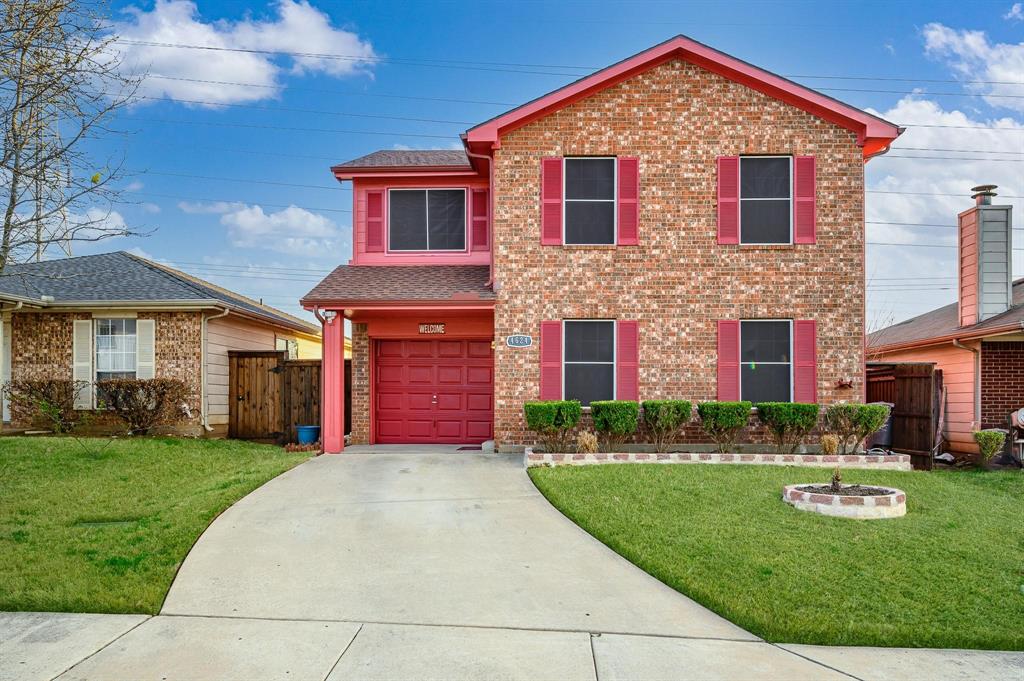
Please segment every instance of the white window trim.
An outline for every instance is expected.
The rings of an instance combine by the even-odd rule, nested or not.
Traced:
[[[740,156],[738,165],[737,192],[738,197],[737,216],[739,244],[744,245],[760,246],[793,245],[794,241],[793,226],[794,192],[794,167],[792,155],[763,155],[749,154]],[[748,242],[742,240],[742,205],[744,201],[779,201],[784,199],[778,198],[767,198],[761,197],[744,199],[742,195],[742,167],[744,158],[786,158],[789,162],[789,195],[788,200],[790,207],[788,212],[789,224],[789,239],[785,242]]]
[[[128,373],[127,371],[103,372],[99,371],[99,356],[100,350],[97,342],[99,325],[101,321],[124,320],[128,320],[137,321],[137,315],[133,314],[129,316],[118,316],[112,315],[94,316],[92,320],[92,360],[93,364],[92,371],[92,377],[94,385],[99,383],[99,373]],[[136,328],[136,333],[131,335],[135,338],[135,359],[134,368],[131,373],[138,374],[138,332]]]
[[[566,399],[565,380],[566,373],[564,368],[568,364],[609,364],[613,366],[612,377],[612,400],[616,399],[617,393],[617,344],[618,324],[616,319],[598,318],[574,318],[572,319],[563,319],[561,323],[561,364],[562,368],[561,375],[561,390],[562,400]],[[611,323],[613,328],[613,360],[609,362],[599,362],[591,361],[585,362],[565,360],[566,350],[566,324],[575,322],[598,322]],[[589,409],[589,404],[583,406]]]
[[[469,249],[469,224],[470,220],[469,211],[470,210],[468,188],[464,187],[404,187],[400,188],[389,188],[387,191],[386,252],[391,253],[407,254],[412,253],[418,254],[441,253],[466,253]],[[390,238],[390,222],[392,213],[390,200],[392,192],[409,192],[411,191],[420,191],[425,192],[426,212],[426,225],[427,249],[396,249],[391,247]],[[463,249],[438,249],[430,250],[429,245],[430,240],[429,223],[429,202],[428,195],[431,190],[454,191],[462,191],[464,198],[464,223],[463,227],[464,245]]]
[[[790,350],[789,354],[790,358],[790,362],[756,362],[756,364],[777,365],[783,365],[788,364],[790,368],[789,377],[789,401],[791,404],[794,400],[794,363],[793,346],[794,342],[793,331],[793,319],[758,319],[741,319],[739,327],[739,341],[740,369],[738,373],[739,393],[739,397],[741,401],[743,400],[742,371],[742,367],[744,363],[742,359],[742,345],[743,324],[750,322],[786,322],[789,326],[789,342]]]
[[[562,236],[562,246],[618,246],[618,212],[617,208],[618,200],[618,165],[616,156],[567,156],[562,159]],[[594,203],[604,202],[613,204],[613,241],[609,243],[568,243],[566,237],[566,212],[565,207],[568,202]],[[613,199],[566,199],[566,184],[567,180],[566,163],[570,160],[613,160]]]

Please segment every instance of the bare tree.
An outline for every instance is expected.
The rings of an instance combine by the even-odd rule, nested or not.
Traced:
[[[51,246],[70,254],[74,242],[96,241],[132,233],[120,220],[112,220],[112,206],[119,196],[117,186],[124,178],[123,157],[99,152],[112,136],[122,134],[110,127],[115,114],[130,103],[141,80],[136,76],[125,76],[105,16],[105,4],[91,0],[0,0],[0,123],[3,135],[3,148],[0,157],[0,208],[3,212],[3,229],[0,241],[0,274],[9,264],[42,259]]]

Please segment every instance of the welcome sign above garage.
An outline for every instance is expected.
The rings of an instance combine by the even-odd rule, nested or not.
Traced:
[[[419,334],[445,334],[445,323],[419,323]]]

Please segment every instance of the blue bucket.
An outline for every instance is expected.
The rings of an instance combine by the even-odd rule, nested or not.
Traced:
[[[320,426],[305,425],[301,425],[296,427],[298,443],[303,445],[314,444],[319,440],[320,434]]]

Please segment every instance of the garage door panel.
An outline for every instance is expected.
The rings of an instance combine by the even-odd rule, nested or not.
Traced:
[[[493,354],[490,340],[417,339],[376,341],[374,376],[376,388],[375,409],[376,441],[382,443],[479,443],[493,437]]]
[[[467,372],[466,383],[469,385],[487,385],[489,386],[493,384],[492,377],[492,371],[491,367],[486,367],[473,366],[467,367],[466,374]]]

